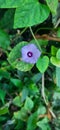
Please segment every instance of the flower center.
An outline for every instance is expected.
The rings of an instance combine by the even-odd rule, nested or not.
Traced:
[[[28,57],[32,57],[33,55],[33,53],[32,52],[28,52],[27,55]]]

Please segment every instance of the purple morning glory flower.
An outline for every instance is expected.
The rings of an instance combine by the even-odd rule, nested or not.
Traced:
[[[41,53],[38,48],[37,48],[35,44],[31,43],[31,44],[26,45],[22,47],[21,51],[22,55],[22,59],[23,61],[28,63],[35,64],[40,56],[41,54]]]

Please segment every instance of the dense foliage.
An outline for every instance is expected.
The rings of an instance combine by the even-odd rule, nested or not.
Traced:
[[[57,0],[0,0],[0,130],[54,130],[60,130],[60,26],[59,28],[60,20],[60,11],[59,6],[60,8],[60,2]]]

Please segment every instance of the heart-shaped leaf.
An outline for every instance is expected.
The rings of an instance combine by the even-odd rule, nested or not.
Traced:
[[[14,17],[14,28],[20,28],[32,26],[43,22],[44,21],[48,18],[50,11],[48,7],[47,6],[36,1],[37,2],[29,2],[31,3],[27,2],[28,3],[20,6],[22,7],[16,8],[16,9]]]
[[[52,56],[50,60],[52,64],[58,67],[60,67],[60,60],[57,58]]]
[[[36,65],[36,66],[41,73],[44,73],[46,70],[49,64],[49,58],[46,56],[42,57],[40,57],[37,62]]]
[[[33,66],[33,64],[30,64],[22,61],[21,58],[21,48],[29,43],[27,42],[21,42],[15,46],[10,53],[8,57],[8,60],[11,65],[15,68],[16,68],[21,71],[29,71]]]
[[[50,60],[52,64],[58,67],[60,67],[60,49],[58,49],[58,51],[56,53],[56,57],[54,57],[52,56]]]

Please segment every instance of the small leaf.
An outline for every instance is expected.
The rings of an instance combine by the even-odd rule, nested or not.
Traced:
[[[42,57],[40,57],[37,62],[36,65],[36,66],[41,73],[44,73],[46,70],[49,64],[49,58],[46,56]]]
[[[8,108],[8,106],[3,106],[5,107],[1,107],[0,110],[0,116],[5,114],[9,113]]]
[[[41,73],[38,73],[36,74],[31,78],[34,83],[36,83],[41,79],[42,75]],[[36,87],[35,86],[35,88],[36,88]]]
[[[20,111],[14,112],[14,118],[16,119],[20,119],[24,121],[26,121],[27,115],[28,117],[27,112],[23,106]]]
[[[27,87],[24,87],[21,93],[21,101],[23,102],[27,97],[29,93],[29,91]]]
[[[33,96],[34,96],[39,93],[39,90],[36,84],[34,83],[30,83],[28,87],[29,87],[29,94]]]
[[[40,121],[37,122],[37,126],[42,130],[51,130],[49,124],[48,123],[49,121],[46,117]]]
[[[4,105],[4,101],[6,93],[4,90],[0,89],[0,99]]]
[[[54,47],[56,46],[51,46],[51,55],[56,56],[56,55],[58,48]]]
[[[54,92],[53,96],[53,100],[59,100],[60,102],[60,91],[55,91],[57,92]]]
[[[37,121],[37,113],[36,112],[31,115],[30,116],[28,119],[27,124],[27,130],[35,130]]]
[[[14,78],[10,78],[10,81],[17,87],[21,88],[23,85],[21,80]]]
[[[50,60],[52,64],[58,67],[60,67],[60,60],[55,57],[52,56]]]
[[[20,96],[16,96],[13,100],[13,104],[19,107],[23,106],[22,105],[21,98]]]
[[[58,67],[60,67],[60,50],[59,48],[56,54],[56,57],[54,57],[52,56],[50,60],[52,64]]]
[[[32,100],[28,97],[27,97],[25,102],[24,107],[27,111],[31,111],[34,106],[34,104]]]
[[[39,106],[37,111],[38,115],[43,114],[47,113],[46,112],[46,108],[43,106],[41,105]]]
[[[5,78],[6,79],[10,79],[10,73],[7,71],[3,69],[0,69],[0,79]]]

